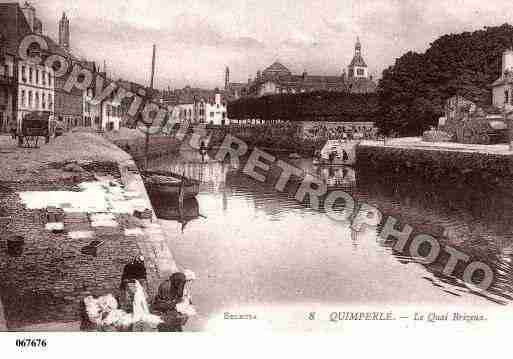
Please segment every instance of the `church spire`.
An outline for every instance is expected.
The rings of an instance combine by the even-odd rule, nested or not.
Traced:
[[[355,55],[361,55],[361,47],[362,47],[359,37],[357,37],[357,40],[355,46]]]
[[[348,68],[348,76],[351,80],[353,78],[364,79],[368,78],[368,71],[367,66],[361,54],[361,50],[362,46],[358,36],[355,45],[355,53],[353,58]]]
[[[67,17],[65,12],[63,12],[61,20],[59,22],[59,45],[67,50],[71,49],[70,48],[70,27],[69,20]]]

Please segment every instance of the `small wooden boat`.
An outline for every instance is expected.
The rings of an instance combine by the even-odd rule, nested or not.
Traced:
[[[169,171],[144,171],[141,173],[145,185],[149,192],[156,194],[163,195],[180,197],[183,196],[183,199],[187,199],[194,198],[199,192],[200,182],[196,180],[187,178]]]

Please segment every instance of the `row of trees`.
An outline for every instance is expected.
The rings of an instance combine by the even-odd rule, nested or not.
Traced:
[[[365,95],[334,92],[319,91],[299,94],[280,94],[254,98],[243,98],[228,104],[228,118],[260,118],[266,120],[305,121],[305,120],[328,121],[375,121],[379,110],[378,103],[378,97],[374,94]]]
[[[228,107],[228,117],[233,118],[255,118],[293,120],[325,120],[348,121],[373,120],[382,131],[388,133],[393,131],[402,135],[418,135],[436,123],[438,118],[443,115],[445,100],[455,95],[460,95],[486,109],[491,105],[491,95],[490,84],[500,76],[502,54],[505,49],[513,48],[513,26],[505,24],[497,27],[486,27],[482,30],[442,36],[432,43],[425,53],[408,52],[396,60],[395,64],[385,70],[378,86],[377,94],[367,95],[341,93],[319,92],[290,95],[277,95],[241,100],[230,103]]]
[[[379,104],[381,115],[377,120],[377,125],[386,132],[393,130],[405,135],[418,135],[430,126],[436,124],[437,118],[443,115],[445,100],[455,95],[460,95],[486,109],[491,106],[491,92],[490,85],[500,76],[502,54],[505,49],[513,48],[513,26],[505,24],[497,27],[486,27],[482,30],[442,36],[432,43],[425,53],[408,52],[397,60],[395,64],[384,71],[378,87]]]

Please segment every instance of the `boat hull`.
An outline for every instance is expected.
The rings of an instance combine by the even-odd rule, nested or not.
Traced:
[[[194,198],[199,193],[200,187],[199,181],[185,178],[171,172],[153,171],[145,171],[143,174],[143,179],[146,189],[152,194],[156,194],[163,196],[179,197],[182,187],[183,189],[183,198],[186,199]]]
[[[174,186],[167,185],[161,184],[156,184],[152,183],[147,185],[149,193],[150,192],[153,194],[157,194],[169,196],[178,197],[180,192],[180,185]],[[199,191],[199,184],[193,184],[191,185],[184,185],[184,199],[189,199],[194,198],[198,195]]]

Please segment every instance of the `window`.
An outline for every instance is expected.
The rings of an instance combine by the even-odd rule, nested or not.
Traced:
[[[210,112],[210,117],[214,117],[214,112]]]
[[[22,90],[21,93],[21,104],[22,106],[26,106],[26,98],[25,94],[26,96],[25,90]]]
[[[28,94],[28,107],[32,107],[32,91],[29,91]]]
[[[44,71],[42,71],[42,85],[45,86],[46,84],[46,72]]]
[[[22,81],[26,83],[27,82],[26,71],[26,67],[24,66],[22,66]]]
[[[42,96],[42,108],[45,109],[46,105],[45,97],[45,93],[43,93]]]
[[[505,90],[504,95],[504,102],[505,104],[509,103],[509,91],[507,90]]]
[[[48,85],[51,86],[52,86],[52,77],[50,73],[48,75]]]
[[[39,108],[39,93],[36,92],[35,95],[35,107],[36,109]]]
[[[29,83],[32,83],[33,81],[33,69],[31,68],[29,68]]]
[[[39,85],[39,71],[40,70],[36,69],[36,81],[35,79],[37,85],[38,83]]]
[[[53,105],[52,101],[52,97],[51,94],[48,94],[48,109],[51,110]]]
[[[360,76],[364,76],[364,69],[359,68],[358,70],[357,68],[357,75]]]

